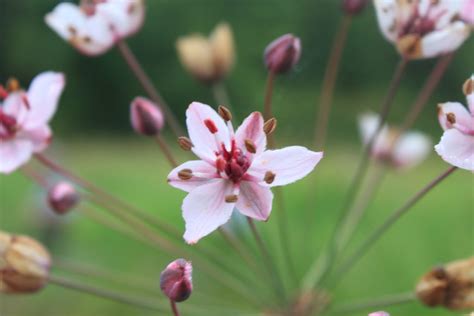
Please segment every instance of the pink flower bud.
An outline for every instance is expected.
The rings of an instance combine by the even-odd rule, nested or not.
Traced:
[[[70,183],[66,182],[59,182],[50,189],[48,193],[48,202],[53,211],[54,211],[58,214],[64,214],[66,213],[76,206],[79,201],[79,196],[76,190]]]
[[[147,136],[156,136],[164,126],[164,116],[161,111],[159,107],[151,101],[145,98],[141,97],[136,97],[132,102],[130,112],[131,120],[131,124],[134,130],[139,134]]]
[[[264,60],[265,64],[269,71],[276,73],[284,73],[289,71],[299,60],[301,53],[301,46],[300,39],[296,37],[291,34],[287,34],[278,38],[269,44],[265,50],[264,55]]]
[[[371,313],[367,316],[390,316],[390,314],[386,312],[382,311],[380,311],[378,312]]]
[[[177,259],[169,264],[161,274],[160,279],[160,287],[163,292],[171,301],[176,302],[181,302],[187,299],[191,295],[192,289],[192,267],[191,263],[183,259]]]
[[[368,1],[366,0],[343,0],[342,4],[342,8],[345,13],[352,15],[359,14],[366,6]]]

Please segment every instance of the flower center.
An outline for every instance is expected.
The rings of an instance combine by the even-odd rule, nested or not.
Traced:
[[[241,149],[236,146],[235,140],[232,140],[231,150],[229,152],[222,143],[222,148],[220,153],[217,153],[216,166],[219,172],[224,172],[234,183],[238,183],[243,177],[250,166],[250,162],[249,158],[245,155]]]
[[[0,138],[1,140],[5,140],[10,139],[14,137],[18,129],[17,128],[17,122],[15,118],[3,112],[3,111],[0,107]]]
[[[399,33],[399,37],[402,37],[411,34],[417,35],[421,37],[434,30],[437,22],[447,11],[445,10],[438,10],[437,12],[433,12],[434,9],[436,9],[437,3],[436,2],[432,2],[424,15],[420,15],[419,9],[418,5],[413,6],[413,11],[409,18],[403,23],[400,29]]]

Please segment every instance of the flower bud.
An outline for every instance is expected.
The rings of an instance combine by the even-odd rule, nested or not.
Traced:
[[[154,136],[158,135],[161,130],[164,126],[164,117],[159,107],[151,101],[145,98],[141,97],[137,97],[132,101],[130,110],[131,124],[136,133],[147,136]]]
[[[416,287],[416,294],[420,301],[426,305],[432,307],[440,305],[453,310],[459,310],[474,309],[474,257],[468,259],[455,261],[433,269],[424,275],[418,283]]]
[[[278,38],[269,44],[265,50],[264,55],[264,61],[266,66],[269,71],[278,74],[288,72],[299,60],[301,53],[301,46],[300,39],[296,37],[291,34],[287,34]]]
[[[75,188],[70,183],[66,182],[59,182],[52,187],[48,192],[48,202],[52,210],[61,215],[66,213],[76,206],[79,201],[79,196]]]
[[[40,290],[47,282],[49,275],[49,271],[51,263],[51,258],[47,250],[38,242],[26,236],[19,236],[13,235],[0,231],[0,293],[9,293],[13,294],[28,293],[34,292]]]
[[[192,290],[192,267],[191,263],[183,259],[177,259],[169,264],[161,274],[160,279],[160,287],[163,292],[171,301],[176,302],[181,302],[189,298],[191,294]]]
[[[355,15],[360,13],[366,6],[368,1],[366,0],[343,0],[342,3],[342,8],[344,12],[350,15]]]

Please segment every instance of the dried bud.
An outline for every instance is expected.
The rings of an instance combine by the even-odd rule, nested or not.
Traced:
[[[79,201],[79,196],[75,188],[70,183],[66,182],[59,182],[49,189],[48,194],[48,202],[52,210],[59,214],[64,214],[66,213],[76,206]]]
[[[164,294],[172,301],[177,302],[181,302],[189,298],[192,292],[192,267],[191,263],[183,259],[177,259],[169,264],[161,274],[160,279],[160,287]]]
[[[360,13],[366,6],[368,2],[367,0],[343,0],[342,3],[342,8],[344,12],[350,15],[355,15]]]
[[[273,133],[277,126],[277,121],[275,118],[271,118],[265,122],[263,128],[266,135]]]
[[[224,106],[220,105],[218,108],[218,112],[221,117],[227,122],[232,120],[232,115],[229,109]]]
[[[51,263],[51,258],[47,250],[38,242],[26,236],[16,236],[0,231],[0,292],[13,294],[30,293],[40,290],[47,282],[49,275],[49,271]]]
[[[132,101],[130,110],[131,124],[134,130],[139,134],[147,136],[156,136],[161,130],[164,126],[164,117],[159,107],[151,101],[145,98],[141,97],[137,97]]]
[[[278,74],[288,72],[299,60],[301,53],[301,46],[300,39],[296,37],[291,34],[287,34],[278,38],[269,44],[265,50],[264,55],[264,61],[266,66],[269,71]]]
[[[188,72],[189,72],[197,79],[207,84],[214,83],[223,79],[230,71],[234,63],[234,42],[231,27],[226,23],[220,23],[214,30],[208,39],[200,34],[195,34],[178,39],[176,45],[179,57],[181,62]]]
[[[192,149],[193,145],[190,139],[186,137],[183,136],[178,138],[178,143],[182,149],[186,151],[190,151]]]
[[[440,267],[435,268],[423,276],[416,286],[416,296],[426,305],[432,307],[440,305],[453,310],[474,309],[474,257],[469,259],[455,261]]]

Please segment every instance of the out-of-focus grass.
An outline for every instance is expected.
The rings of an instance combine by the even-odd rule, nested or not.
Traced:
[[[388,294],[404,292],[412,289],[418,278],[433,265],[473,255],[473,187],[472,174],[459,170],[431,192],[391,229],[342,281],[334,294],[335,304],[355,299],[367,299]],[[153,143],[125,141],[68,142],[64,147],[57,143],[52,150],[59,160],[99,185],[183,230],[180,207],[184,193],[167,185],[166,176],[170,168]],[[303,276],[312,261],[322,249],[336,220],[336,212],[342,200],[357,161],[357,152],[350,147],[341,146],[326,151],[325,158],[310,177],[284,188],[292,254],[299,279]],[[48,241],[54,256],[98,266],[123,276],[133,275],[158,288],[159,271],[174,257],[153,249],[93,223],[77,211],[59,222],[60,230]],[[33,315],[153,315],[158,314],[59,288],[52,285],[35,295],[23,296],[0,296],[0,315],[10,316]],[[1,229],[35,236],[45,242],[44,217],[44,197],[39,189],[18,173],[10,176],[0,176]],[[388,174],[378,195],[351,244],[351,250],[391,212],[448,167],[434,153],[428,161],[413,171]],[[221,306],[246,306],[240,299],[218,285],[195,265],[195,292],[189,303],[211,309]],[[222,260],[231,264],[230,269],[242,273],[241,277],[249,286],[249,292],[256,297],[271,298],[270,284],[251,285],[256,278],[222,241],[218,232],[200,242],[200,246],[221,253]],[[276,228],[279,214],[276,208],[268,223],[258,226],[277,259],[280,269],[284,267]],[[416,302],[398,307],[385,308],[394,315],[451,315],[454,313],[439,309],[428,310]],[[254,246],[245,226],[241,226],[246,242]],[[294,284],[285,272],[285,282],[290,287]],[[233,221],[232,227],[239,227],[239,219]],[[126,286],[116,286],[116,290],[127,290]],[[156,298],[163,301],[161,294],[157,291]],[[182,162],[188,158],[181,153]],[[364,311],[352,315],[365,315]]]

